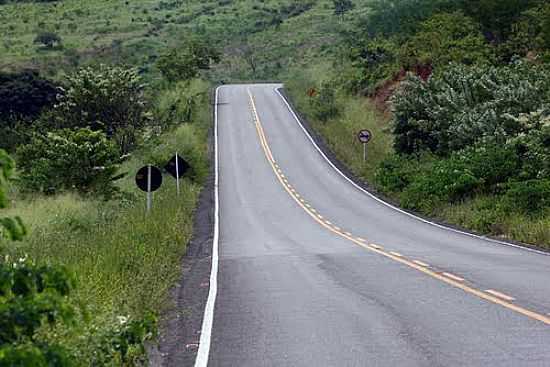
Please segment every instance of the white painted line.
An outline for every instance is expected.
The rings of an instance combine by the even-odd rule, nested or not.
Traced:
[[[483,240],[490,243],[508,246],[531,252],[537,253],[543,255],[550,256],[550,253],[545,252],[523,246],[517,245],[507,242],[496,240],[491,238],[470,233],[456,229],[430,221],[415,215],[384,201],[363,188],[357,184],[343,173],[340,169],[338,169],[330,159],[323,152],[309,133],[305,128],[285,97],[281,93],[278,88],[274,88],[274,90],[282,100],[307,137],[316,149],[332,168],[353,186],[357,189],[378,202],[399,212],[420,221],[448,231]]]
[[[348,232],[344,232],[344,234],[351,237],[352,235],[353,237],[352,233]]]
[[[456,281],[463,282],[464,280],[464,279],[455,275],[450,273],[445,272],[441,274],[445,276],[448,278],[452,279]]]
[[[414,260],[413,262],[423,267],[430,267],[430,265],[421,261],[417,260]]]
[[[323,219],[325,218],[320,214],[317,214],[317,217],[322,220]]]
[[[375,249],[379,250],[383,250],[383,247],[375,244],[370,244],[369,246]]]
[[[364,243],[368,241],[367,240],[363,238],[357,237],[356,240],[357,240]]]
[[[403,255],[397,252],[390,251],[392,252],[389,253],[397,257],[403,257]]]
[[[325,223],[328,225],[332,225],[332,224],[329,220],[325,220]]]
[[[333,226],[333,230],[334,229],[337,231],[341,231],[341,228],[337,226]]]
[[[219,177],[218,126],[218,111],[219,93],[221,86],[216,89],[215,101],[214,118],[214,169],[215,173],[214,190],[215,201],[214,216],[214,229],[212,251],[212,261],[210,279],[210,287],[204,313],[198,350],[194,367],[207,367],[208,363],[214,315],[214,310],[217,294],[218,263],[219,233]]]
[[[495,296],[502,299],[510,302],[515,300],[516,299],[512,297],[497,291],[488,289],[490,290],[486,290],[486,292]]]

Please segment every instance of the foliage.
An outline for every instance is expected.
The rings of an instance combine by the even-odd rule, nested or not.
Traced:
[[[7,192],[9,181],[13,178],[15,170],[15,162],[4,150],[0,149],[0,209],[6,208],[8,201],[7,196]],[[22,239],[26,234],[26,229],[21,220],[17,215],[16,217],[0,217],[0,238],[5,237],[13,241]]]
[[[44,108],[52,107],[56,101],[56,97],[59,92],[58,85],[51,81],[41,77],[37,72],[28,70],[17,73],[0,73],[0,123],[7,124],[19,120],[31,120],[37,117]]]
[[[51,194],[61,192],[65,190],[76,190],[81,193],[92,193],[109,198],[118,190],[114,182],[122,176],[117,173],[121,160],[119,152],[114,143],[110,142],[102,132],[95,132],[89,129],[82,129],[72,130],[66,129],[42,135],[36,135],[29,144],[20,147],[17,152],[21,170],[21,183],[26,189]]]
[[[334,14],[338,16],[342,16],[346,13],[354,8],[354,4],[352,0],[333,0],[334,10]]]
[[[322,121],[326,121],[331,118],[337,115],[339,111],[336,102],[336,93],[333,87],[330,82],[322,82],[318,89],[312,88],[309,93],[310,97],[309,101],[315,118]]]
[[[407,42],[401,50],[401,64],[408,70],[419,64],[428,64],[438,66],[443,66],[451,62],[467,64],[488,63],[491,59],[491,52],[477,23],[459,11],[455,13],[444,13],[435,15],[420,24],[418,32]]]
[[[198,76],[201,70],[209,70],[211,65],[220,61],[220,53],[212,46],[205,41],[201,41],[196,39],[191,39],[180,48],[175,48],[160,56],[157,62],[157,66],[165,78],[171,82],[180,81],[187,81]]]
[[[18,262],[0,261],[0,365],[24,365],[24,360],[34,366],[72,366],[68,351],[61,346],[44,342],[37,338],[37,331],[44,326],[54,327],[57,323],[72,324],[76,312],[67,299],[74,286],[74,279],[70,273],[62,267],[40,266],[21,258]]]
[[[409,77],[394,97],[394,122],[395,148],[397,152],[408,154],[425,150],[441,155],[469,146],[486,137],[492,137],[501,143],[530,129],[508,117],[539,110],[544,106],[550,93],[550,71],[547,67],[534,65],[527,63],[517,63],[506,67],[478,66],[470,67],[455,65],[426,81],[416,77]]]
[[[515,213],[520,212],[530,215],[535,215],[539,214],[544,210],[550,208],[550,181],[547,177],[546,179],[531,180],[511,183],[508,188],[504,197],[504,206],[507,210]]]
[[[40,44],[44,46],[46,48],[51,49],[55,47],[53,46],[61,46],[61,37],[57,34],[53,32],[39,32],[33,42],[36,44]]]
[[[67,87],[55,108],[56,112],[53,116],[53,124],[60,128],[89,128],[95,131],[101,131],[116,142],[122,152],[126,153],[136,146],[137,131],[147,123],[150,117],[147,112],[144,90],[145,86],[136,68],[117,66],[110,66],[102,64],[98,66],[82,68],[67,78]]]

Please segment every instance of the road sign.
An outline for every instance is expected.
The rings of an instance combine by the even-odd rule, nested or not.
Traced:
[[[166,171],[172,175],[173,177],[177,179],[183,177],[188,170],[189,170],[190,166],[180,155],[176,154],[164,167]]]
[[[372,138],[372,133],[368,130],[361,130],[358,134],[358,138],[361,143],[365,144],[369,143]]]
[[[142,191],[149,192],[153,192],[157,190],[161,187],[162,183],[162,174],[160,169],[154,166],[149,165],[141,168],[137,173],[135,179],[137,185]]]

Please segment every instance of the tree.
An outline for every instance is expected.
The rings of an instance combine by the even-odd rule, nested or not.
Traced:
[[[353,9],[354,7],[354,3],[350,0],[333,0],[334,8],[334,13],[335,15],[343,17],[345,13]]]
[[[187,81],[198,76],[201,70],[209,70],[211,65],[220,61],[220,54],[216,49],[205,42],[194,39],[189,41],[182,48],[175,48],[160,56],[157,65],[164,77],[171,82],[178,81]]]
[[[21,146],[17,151],[19,163],[21,167],[21,182],[23,187],[32,191],[40,191],[50,195],[67,190],[75,190],[83,194],[93,193],[108,198],[119,191],[114,182],[125,175],[118,174],[119,165],[121,161],[119,151],[115,144],[107,139],[104,133],[87,129],[72,130],[66,129],[42,135],[36,135],[29,144]]]
[[[58,85],[51,81],[40,77],[38,73],[30,70],[26,70],[19,73],[10,74],[8,73],[0,73],[0,121],[7,122],[14,122],[18,120],[23,120],[27,121],[35,119],[45,107],[52,107],[56,101],[56,97],[60,90]]]
[[[33,42],[36,44],[42,44],[45,48],[50,49],[51,49],[55,46],[61,46],[61,41],[62,41],[60,36],[53,32],[39,32]]]
[[[102,64],[96,67],[89,67],[81,69],[67,78],[67,87],[60,97],[54,113],[51,117],[54,121],[45,122],[60,128],[72,128],[79,127],[102,131],[110,138],[114,139],[120,148],[122,153],[126,153],[133,148],[136,142],[136,133],[139,128],[143,127],[150,117],[147,111],[144,93],[145,86],[136,68],[132,68],[120,66],[110,66]]]
[[[419,30],[401,49],[401,62],[407,70],[417,65],[432,65],[439,66],[454,62],[466,64],[487,63],[491,60],[492,55],[478,24],[461,12],[438,14],[421,23]]]

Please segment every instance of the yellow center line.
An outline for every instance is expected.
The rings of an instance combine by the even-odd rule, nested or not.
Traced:
[[[413,262],[421,266],[426,267],[430,267],[430,265],[421,261],[417,260],[414,260]]]
[[[486,292],[491,294],[495,296],[510,302],[515,300],[515,298],[502,293],[494,290],[486,290]]]
[[[446,272],[444,272],[441,274],[456,281],[460,282],[464,282],[464,279],[460,277],[453,274]]]
[[[506,308],[533,319],[544,323],[550,326],[550,317],[538,313],[513,304],[496,296],[464,284],[463,279],[452,274],[448,273],[440,274],[404,258],[396,256],[388,252],[384,251],[382,247],[374,244],[367,245],[357,239],[342,232],[339,227],[327,225],[324,221],[320,219],[310,210],[311,206],[308,204],[303,204],[301,200],[294,195],[285,185],[277,169],[260,121],[256,108],[254,98],[249,89],[248,91],[254,114],[256,127],[261,145],[268,161],[272,168],[276,176],[286,191],[307,214],[325,228],[330,231],[344,238],[365,249],[383,256],[414,269],[440,281],[483,299]]]
[[[390,254],[391,254],[398,257],[403,257],[403,255],[397,252],[391,251],[390,250]]]

